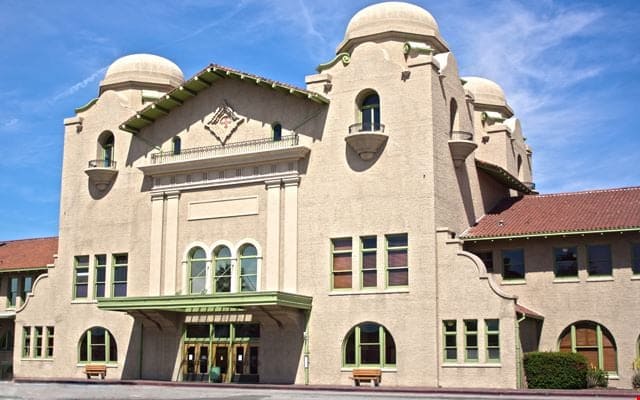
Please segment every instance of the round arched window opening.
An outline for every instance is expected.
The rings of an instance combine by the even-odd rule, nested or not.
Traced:
[[[396,351],[395,342],[389,331],[383,326],[374,322],[364,322],[351,329],[345,338],[343,344],[343,366],[348,367],[372,366],[381,367],[395,367],[396,363]]]
[[[257,291],[258,258],[257,250],[256,247],[251,244],[246,244],[241,246],[239,254],[240,271],[240,291],[244,292],[251,291]]]
[[[189,294],[201,294],[206,292],[206,262],[207,260],[206,253],[201,247],[196,247],[190,250],[188,262],[189,264]]]
[[[367,90],[359,95],[357,103],[359,111],[360,125],[359,131],[364,132],[374,132],[381,131],[382,129],[380,110],[380,99],[378,93],[371,90]]]
[[[107,168],[112,167],[114,160],[114,143],[115,141],[113,133],[109,131],[105,131],[99,136],[98,141],[98,149],[97,160],[100,166]]]
[[[282,128],[281,124],[277,123],[274,123],[272,126],[272,135],[273,141],[281,141],[282,139]]]
[[[83,363],[99,362],[106,363],[113,363],[117,362],[117,348],[115,340],[112,334],[106,329],[102,327],[93,327],[84,332],[79,343],[79,361]]]
[[[226,246],[222,245],[217,247],[214,251],[214,291],[218,293],[231,291],[232,263],[232,255],[230,249]]]
[[[559,339],[559,348],[561,352],[573,352],[583,354],[592,366],[614,373],[617,371],[617,348],[613,337],[607,328],[602,325],[592,321],[578,321],[564,329]]]

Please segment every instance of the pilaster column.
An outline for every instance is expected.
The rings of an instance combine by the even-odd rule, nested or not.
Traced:
[[[298,198],[299,176],[292,178],[287,178],[283,179],[284,187],[284,233],[283,237],[284,243],[284,252],[283,256],[284,260],[282,291],[294,293],[297,291],[297,275],[298,221]]]
[[[265,181],[267,193],[267,213],[266,217],[267,221],[266,236],[266,253],[265,262],[262,266],[262,271],[265,275],[265,285],[264,290],[275,291],[280,290],[280,219],[281,179]]]
[[[160,295],[162,268],[163,231],[164,209],[164,194],[151,194],[151,214],[150,251],[149,282],[148,296],[156,296]]]
[[[178,221],[179,203],[180,191],[166,192],[166,222],[165,233],[164,266],[162,284],[163,290],[161,295],[175,295],[177,284],[177,251],[178,229]]]

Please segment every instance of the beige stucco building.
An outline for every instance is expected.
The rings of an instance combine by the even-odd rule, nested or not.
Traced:
[[[86,365],[107,365],[107,379],[213,380],[270,383],[351,384],[352,370],[364,367],[381,369],[383,385],[462,387],[521,387],[521,353],[537,349],[584,352],[595,365],[609,371],[611,386],[630,387],[632,359],[637,356],[640,321],[624,316],[640,307],[640,211],[640,188],[543,196],[533,193],[532,155],[517,118],[498,84],[480,77],[459,77],[457,64],[433,17],[425,10],[407,3],[382,3],[362,9],[351,20],[334,58],[307,77],[304,89],[213,64],[186,80],[177,64],[156,55],[138,54],[119,58],[107,70],[97,97],[65,120],[59,240],[55,260],[35,281],[24,302],[10,304],[2,315],[13,328],[13,373],[15,377],[84,377]],[[629,212],[621,220],[610,210],[621,192],[619,206]]]

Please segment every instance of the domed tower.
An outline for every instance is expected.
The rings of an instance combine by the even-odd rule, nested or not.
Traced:
[[[105,78],[100,84],[100,95],[108,90],[147,89],[166,92],[178,86],[184,82],[184,75],[180,68],[173,62],[165,58],[150,54],[131,54],[118,59],[110,65],[105,74]]]

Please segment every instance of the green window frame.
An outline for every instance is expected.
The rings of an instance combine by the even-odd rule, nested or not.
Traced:
[[[7,290],[7,306],[10,308],[16,307],[17,303],[18,296],[19,290],[19,277],[14,277],[9,278]]]
[[[94,288],[94,298],[101,298],[105,297],[106,283],[107,259],[106,254],[100,254],[95,256],[94,262],[95,262]]]
[[[239,275],[239,287],[241,292],[253,292],[258,290],[258,258],[257,248],[251,244],[246,244],[240,247],[239,264],[240,262]]]
[[[85,255],[81,256],[74,256],[74,283],[73,298],[75,299],[88,297],[89,273],[89,255]]]
[[[361,131],[365,132],[376,131],[381,131],[380,102],[379,96],[376,92],[372,92],[365,97],[360,105],[360,121],[362,125]]]
[[[395,342],[391,334],[384,326],[371,322],[366,322],[358,325],[351,329],[345,338],[343,345],[343,367],[351,368],[357,368],[363,366],[369,367],[392,368],[396,367],[396,351]]]
[[[377,236],[366,236],[360,238],[360,246],[361,258],[360,262],[361,266],[361,278],[360,282],[362,288],[377,288]]]
[[[602,325],[592,321],[579,321],[572,324],[562,332],[558,341],[558,347],[561,352],[568,352],[581,353],[587,358],[588,362],[594,366],[613,374],[617,374],[618,365],[617,358],[617,348],[615,340],[609,331]]]
[[[632,243],[631,246],[631,253],[632,271],[634,275],[640,275],[640,243]]]
[[[126,297],[127,293],[128,267],[128,253],[122,253],[120,254],[114,254],[112,257],[112,263],[113,261],[112,269],[113,273],[112,274],[113,279],[111,287],[111,291],[112,297]]]
[[[94,362],[109,363],[117,363],[117,348],[115,340],[112,334],[106,329],[102,327],[92,327],[83,333],[78,346],[78,357],[79,363],[90,363]]]
[[[347,237],[331,239],[331,256],[332,264],[331,269],[332,273],[331,280],[331,290],[348,290],[352,289],[352,238]]]
[[[406,287],[409,283],[408,247],[408,233],[403,233],[401,234],[393,234],[385,235],[385,252],[386,256],[385,265],[386,287]]]
[[[34,341],[34,358],[42,358],[43,354],[43,342],[44,338],[43,331],[43,327],[41,326],[36,326],[34,330],[35,330]]]
[[[214,281],[212,286],[214,293],[220,293],[231,292],[232,272],[232,253],[228,246],[218,246],[214,251],[214,258],[213,262],[214,270],[213,277]]]
[[[444,362],[457,362],[458,358],[457,351],[457,320],[443,320],[443,358]]]
[[[479,359],[478,332],[478,320],[463,320],[464,327],[465,347],[465,362],[477,362]]]
[[[587,252],[588,260],[587,269],[590,276],[612,276],[612,258],[610,245],[606,244],[598,244],[596,245],[587,245]]]
[[[189,252],[188,260],[189,274],[189,294],[206,294],[206,271],[207,255],[204,249],[200,247],[194,247]]]
[[[53,358],[54,353],[55,331],[53,326],[48,326],[50,327],[46,327],[46,338],[45,353],[44,353],[46,358]]]
[[[31,326],[24,326],[23,328],[22,347],[22,358],[30,358],[31,356],[32,331]]]
[[[500,328],[499,330],[500,323],[499,319],[485,319],[485,333],[486,355],[486,362],[500,362]]]
[[[578,277],[578,254],[576,246],[567,246],[563,247],[558,247],[553,249],[554,255],[554,272],[556,278],[574,278]]]
[[[502,276],[503,280],[524,280],[526,275],[525,264],[525,257],[523,249],[510,249],[502,251]]]

